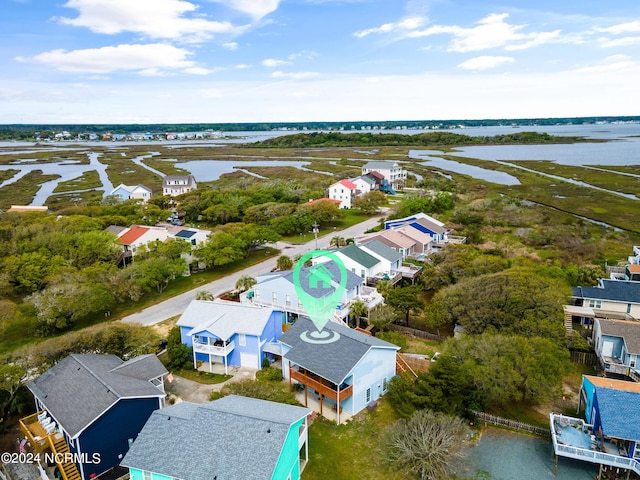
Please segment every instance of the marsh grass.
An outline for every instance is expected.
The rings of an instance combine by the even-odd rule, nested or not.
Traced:
[[[32,201],[43,183],[61,177],[53,174],[44,175],[41,170],[34,170],[18,180],[0,189],[0,209],[7,209],[12,205],[29,205]]]
[[[98,173],[95,169],[90,171],[85,171],[81,176],[71,180],[59,183],[54,190],[54,193],[62,193],[79,190],[96,189],[102,186]]]

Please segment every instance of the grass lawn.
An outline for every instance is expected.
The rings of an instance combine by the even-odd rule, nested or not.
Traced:
[[[406,480],[406,476],[399,472],[392,466],[386,463],[383,457],[380,441],[387,426],[391,424],[398,419],[386,400],[380,399],[376,409],[372,411],[364,410],[346,424],[338,426],[334,423],[318,417],[311,426],[309,430],[309,461],[302,475],[302,480],[324,480],[333,478],[343,480],[375,480],[383,478],[387,480]]]
[[[219,374],[200,371],[192,368],[184,368],[179,370],[171,370],[172,374],[203,384],[218,384],[226,381],[233,377],[231,375]],[[166,351],[157,356],[163,364],[167,367],[168,355]]]
[[[329,224],[320,226],[318,237],[331,234],[335,232],[336,236],[341,233],[336,230],[342,230],[362,222],[371,218],[371,215],[364,214],[353,210],[346,210],[346,216]],[[298,233],[282,237],[281,240],[293,243],[303,243],[314,239],[315,237],[313,233],[307,232],[302,232],[302,234]]]

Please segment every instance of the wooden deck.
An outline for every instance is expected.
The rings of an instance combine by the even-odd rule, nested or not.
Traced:
[[[336,385],[323,378],[316,375],[310,372],[306,372],[303,370],[290,369],[290,379],[295,380],[316,391],[324,397],[329,398],[334,401],[343,400],[352,396],[353,394],[353,387],[349,385],[339,390]]]

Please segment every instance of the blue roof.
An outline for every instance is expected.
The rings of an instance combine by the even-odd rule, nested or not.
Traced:
[[[573,288],[573,296],[579,298],[605,300],[629,303],[640,303],[640,282],[624,281],[619,280],[599,279],[599,287],[583,287],[581,286]]]
[[[640,393],[599,386],[595,386],[595,394],[597,401],[597,406],[602,426],[603,434],[611,437],[632,440],[640,440]]]
[[[190,238],[196,234],[197,233],[196,231],[188,230],[185,229],[180,231],[174,236],[181,238],[185,238],[186,239]]]

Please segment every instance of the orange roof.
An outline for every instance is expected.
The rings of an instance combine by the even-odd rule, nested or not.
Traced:
[[[633,273],[640,273],[640,264],[629,264],[628,267],[630,272]]]
[[[621,380],[613,379],[604,377],[590,376],[584,376],[595,386],[633,392],[640,393],[640,383],[632,382]]]
[[[130,228],[128,232],[121,236],[118,240],[120,244],[126,245],[130,245],[138,239],[144,234],[150,230],[149,228],[135,225]]]

